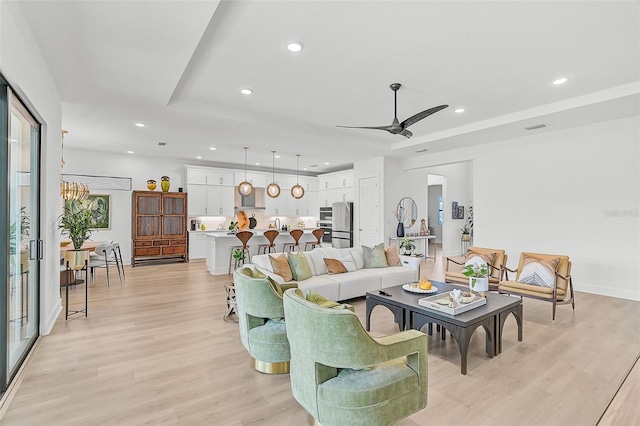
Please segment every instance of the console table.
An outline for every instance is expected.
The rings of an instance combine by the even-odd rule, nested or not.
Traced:
[[[424,249],[422,258],[426,259],[427,258],[431,258],[435,260],[436,253],[434,252],[433,256],[429,256],[429,240],[435,240],[437,236],[433,235],[415,235],[417,236],[395,237],[389,237],[389,245],[391,245],[393,241],[401,240],[405,238],[423,242],[423,247]],[[398,243],[398,252],[400,255],[400,247]]]

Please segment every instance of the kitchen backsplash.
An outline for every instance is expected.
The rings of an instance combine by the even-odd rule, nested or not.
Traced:
[[[272,216],[264,216],[264,210],[254,209],[244,209],[250,219],[253,214],[257,222],[256,229],[268,229],[270,223],[275,223],[278,218],[280,226],[286,225],[292,228],[296,228],[300,222],[300,224],[304,223],[304,228],[315,228],[318,217],[316,216],[294,217]],[[211,216],[213,217],[203,216],[201,217],[189,217],[187,224],[190,228],[191,220],[194,219],[200,220],[200,223],[205,226],[205,230],[210,230],[227,229],[232,219],[229,217]]]

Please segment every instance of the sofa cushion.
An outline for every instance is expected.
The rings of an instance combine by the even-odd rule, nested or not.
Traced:
[[[364,253],[361,247],[360,248],[354,247],[353,248],[349,248],[347,249],[351,255],[355,263],[356,270],[357,269],[363,269],[364,267]]]
[[[292,274],[291,269],[287,260],[287,257],[284,253],[276,257],[270,255],[269,258],[272,267],[272,271],[276,274],[281,276],[285,282],[290,281],[294,278]]]
[[[379,276],[381,280],[380,288],[384,288],[418,281],[418,271],[412,268],[403,266],[393,266],[386,268],[375,268],[365,270],[370,273]]]
[[[388,267],[383,243],[381,243],[372,248],[366,246],[362,246],[363,251],[364,255],[364,269],[375,268],[384,268]]]
[[[560,262],[560,258],[555,258],[544,260],[528,256],[523,254],[522,268],[517,281],[524,284],[528,284],[552,288],[555,283],[555,274]]]
[[[314,275],[322,275],[328,273],[327,267],[324,262],[324,258],[327,257],[323,249],[317,248],[307,252],[312,263],[314,268]]]
[[[339,260],[331,258],[324,258],[324,262],[328,271],[329,274],[335,274],[348,273],[347,269],[343,263]]]
[[[394,243],[386,249],[385,250],[385,255],[388,266],[402,266],[402,263],[398,254],[398,252],[396,244]]]
[[[365,295],[369,291],[374,291],[381,288],[381,278],[379,274],[373,272],[369,269],[363,269],[343,274],[329,276],[340,282],[339,291],[339,298],[335,300],[345,300]],[[385,268],[380,268],[381,270]]]
[[[299,283],[299,287],[305,294],[310,290],[320,294],[334,301],[340,300],[339,296],[341,283],[339,279],[333,277],[341,277],[349,274],[331,275],[325,274],[318,276],[313,276],[310,278]]]
[[[309,278],[313,275],[307,259],[303,252],[291,252],[293,253],[288,253],[287,258],[288,263],[294,280],[301,281]]]

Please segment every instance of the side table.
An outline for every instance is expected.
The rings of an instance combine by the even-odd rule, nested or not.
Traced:
[[[235,288],[232,282],[230,286],[225,284],[226,297],[227,309],[223,319],[226,322],[238,323],[237,315],[236,306],[236,299]],[[229,318],[231,314],[236,314],[236,319]]]

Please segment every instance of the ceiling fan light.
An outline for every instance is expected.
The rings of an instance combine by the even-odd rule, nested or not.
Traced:
[[[268,185],[267,186],[266,191],[268,196],[272,198],[276,198],[280,195],[281,191],[280,187],[277,183],[273,182]]]
[[[242,181],[238,186],[238,192],[242,195],[246,196],[251,195],[254,189],[253,185],[250,182],[246,181]]]
[[[291,194],[293,198],[297,199],[301,199],[304,195],[305,191],[303,187],[301,185],[297,184],[291,188]]]

